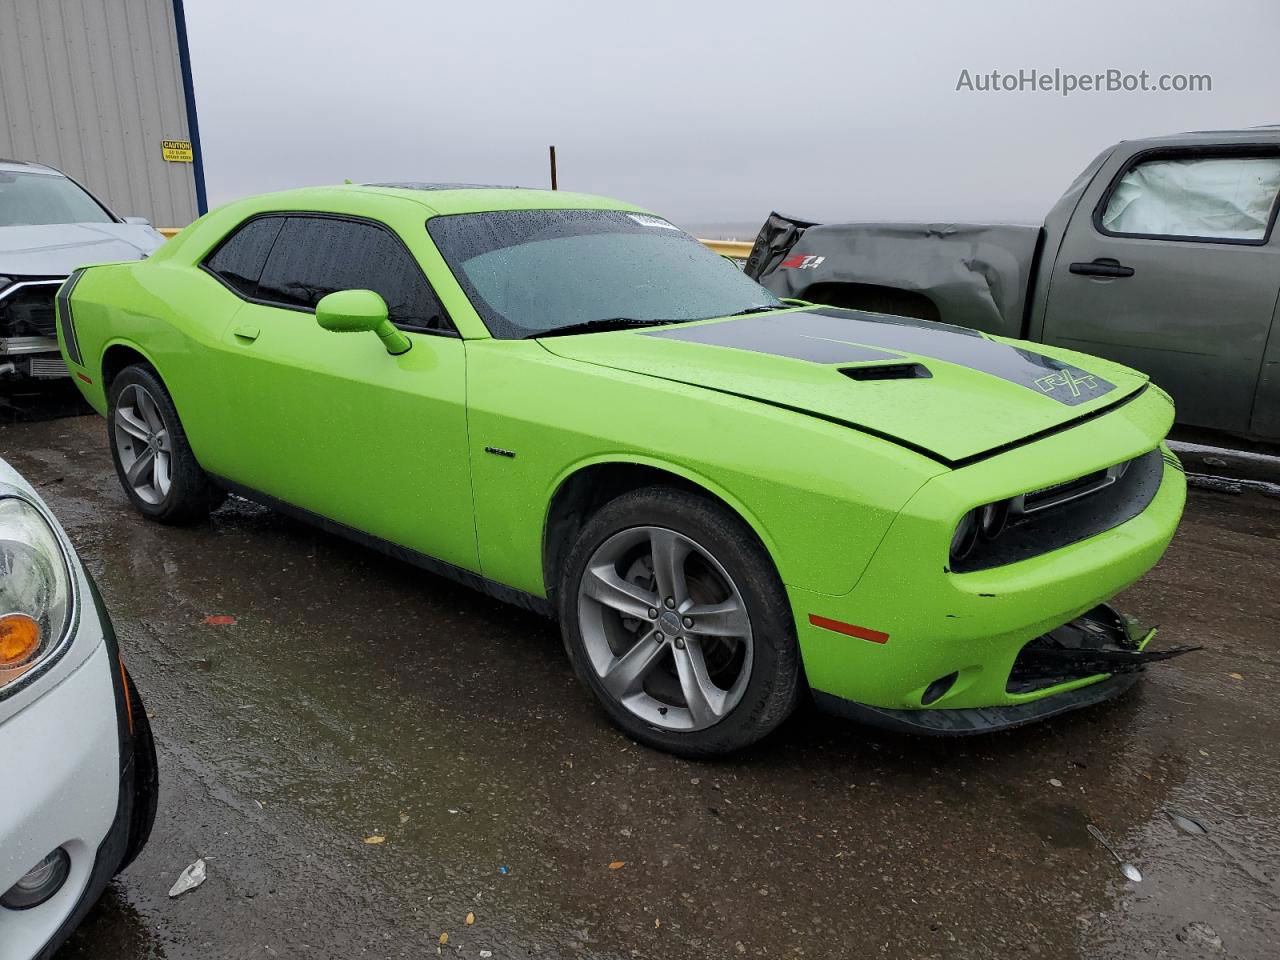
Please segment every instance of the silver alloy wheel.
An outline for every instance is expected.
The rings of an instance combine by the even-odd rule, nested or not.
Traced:
[[[172,463],[170,433],[155,399],[146,388],[138,384],[130,384],[122,390],[117,400],[114,418],[114,435],[117,453],[128,484],[135,494],[146,503],[157,505],[162,504],[170,489]]]
[[[742,594],[723,566],[703,547],[685,535],[663,527],[645,526],[620,531],[601,544],[590,557],[578,588],[578,616],[585,649],[596,676],[611,697],[638,718],[663,729],[686,732],[705,729],[725,718],[740,702],[751,675],[753,643],[750,619]]]

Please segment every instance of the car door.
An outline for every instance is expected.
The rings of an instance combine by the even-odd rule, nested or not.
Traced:
[[[1118,156],[1095,177],[1070,222],[1054,264],[1044,327],[1044,341],[1115,359],[1146,372],[1175,398],[1180,423],[1242,434],[1249,433],[1260,368],[1280,287],[1280,250],[1273,230],[1280,175],[1280,151],[1270,147],[1242,146],[1163,148]]]
[[[352,217],[292,213],[260,218],[278,220],[271,248],[258,276],[240,280],[243,303],[230,320],[222,344],[231,418],[238,446],[232,482],[357,530],[465,568],[477,569],[466,429],[464,351],[420,267],[396,233],[384,224]],[[386,300],[391,318],[413,343],[409,352],[393,357],[373,333],[347,334],[325,331],[315,321],[314,306],[323,295],[343,289],[372,289]]]

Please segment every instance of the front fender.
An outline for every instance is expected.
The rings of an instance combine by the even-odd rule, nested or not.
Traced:
[[[597,463],[620,462],[661,469],[711,492],[742,516],[769,550],[782,579],[822,593],[841,594],[850,591],[900,507],[930,477],[946,470],[935,462],[890,443],[841,426],[744,398],[556,356],[532,342],[485,340],[467,342],[469,440],[481,567],[488,578],[545,597],[543,539],[552,496],[570,476]],[[486,447],[509,454],[493,456]]]

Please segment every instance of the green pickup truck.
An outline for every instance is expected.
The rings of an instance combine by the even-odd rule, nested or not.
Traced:
[[[778,296],[938,320],[995,334],[1068,347],[1144,370],[1176,399],[1178,421],[1192,437],[1201,432],[1273,443],[1280,440],[1280,329],[1273,336],[1280,285],[1280,241],[1274,230],[1280,181],[1280,127],[1201,132],[1122,142],[1103,151],[1075,180],[1039,226],[947,223],[816,223],[773,214],[761,229],[745,269]]]

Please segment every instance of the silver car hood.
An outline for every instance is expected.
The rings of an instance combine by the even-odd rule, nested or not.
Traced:
[[[0,275],[15,276],[66,276],[76,268],[88,264],[140,259],[150,254],[164,242],[164,237],[148,225],[119,223],[80,223],[0,227]]]

